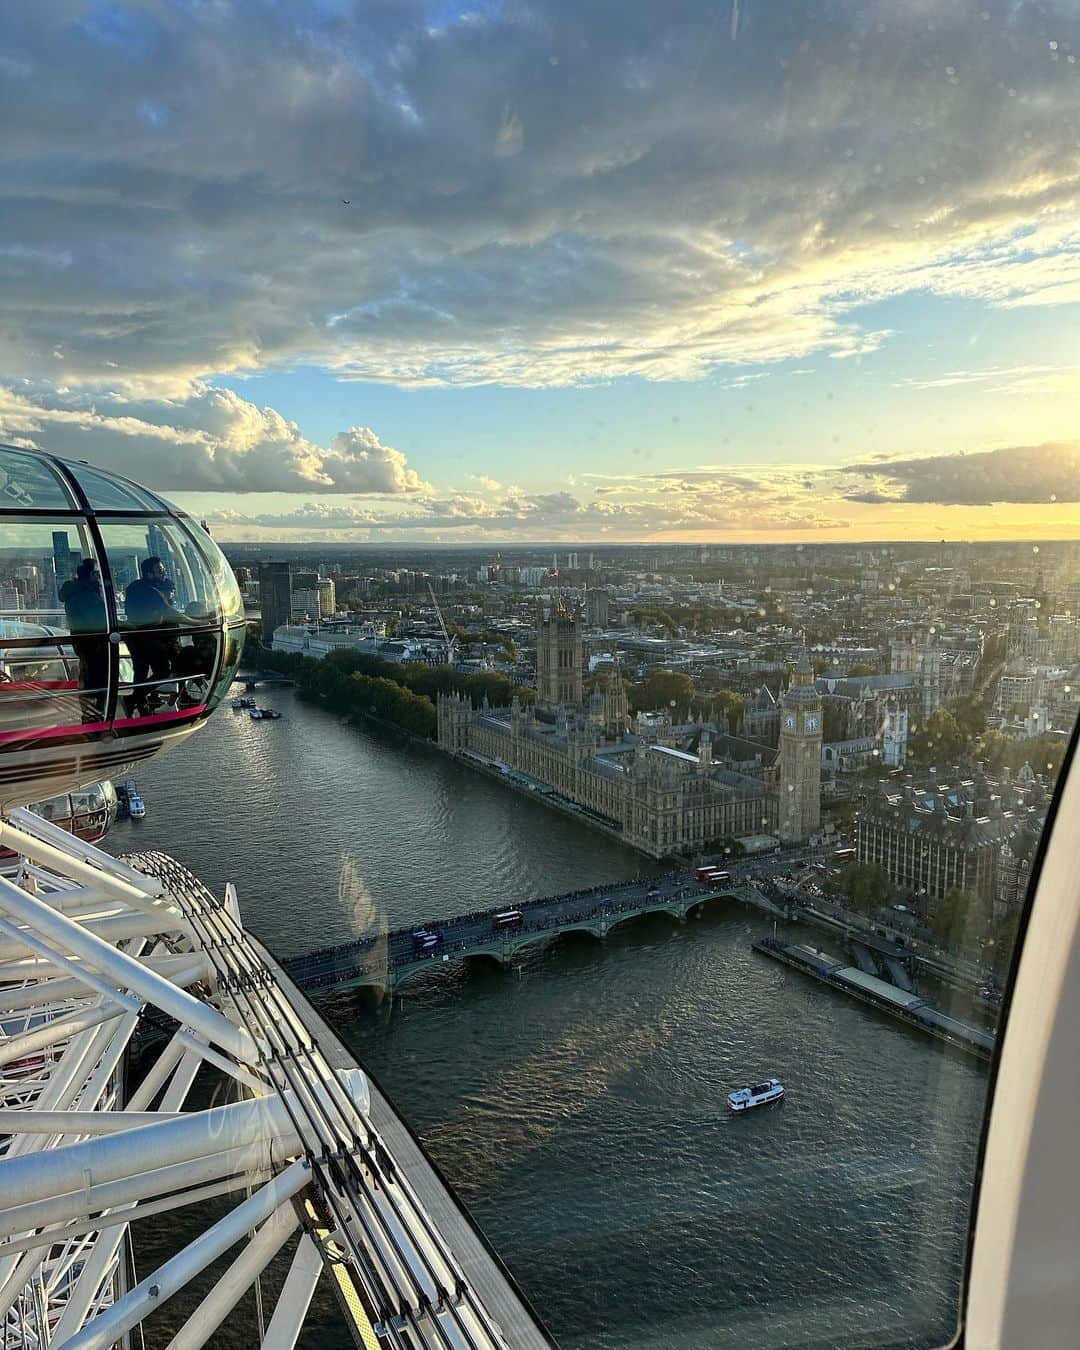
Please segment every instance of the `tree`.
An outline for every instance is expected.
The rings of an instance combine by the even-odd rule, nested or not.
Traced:
[[[855,662],[850,667],[848,673],[849,678],[874,675],[878,672],[875,666],[864,662]]]
[[[688,708],[693,701],[694,691],[692,679],[687,674],[661,669],[651,671],[645,682],[641,706],[647,710]]]
[[[1028,761],[1035,772],[1044,774],[1052,781],[1059,772],[1068,740],[1064,735],[1046,734],[1035,737],[1014,741],[995,731],[990,731],[983,736],[978,745],[978,753],[991,773],[999,773],[1005,766],[1015,773]]]
[[[997,923],[994,934],[993,965],[995,977],[999,980],[1004,979],[1010,967],[1012,956],[1018,937],[1020,922],[1020,911],[1012,908]]]
[[[909,757],[917,767],[952,763],[963,754],[968,744],[967,739],[962,733],[952,712],[945,708],[938,708],[931,713],[925,725],[910,738]]]
[[[852,863],[843,868],[839,873],[828,877],[824,887],[827,894],[848,903],[854,908],[869,913],[891,902],[896,892],[884,866],[874,863]]]
[[[723,730],[724,725],[730,734],[734,734],[743,710],[743,701],[740,695],[730,690],[721,690],[709,697],[708,705],[710,715]]]
[[[969,694],[958,699],[949,706],[961,733],[970,744],[986,732],[986,712],[984,699],[979,694]]]
[[[954,886],[949,889],[941,900],[937,901],[929,920],[929,926],[939,941],[948,946],[968,945],[975,937],[974,929],[982,909],[977,893]]]

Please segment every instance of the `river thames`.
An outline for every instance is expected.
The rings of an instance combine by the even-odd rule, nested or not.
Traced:
[[[646,1347],[932,1345],[953,1332],[986,1073],[897,1024],[751,951],[766,921],[748,909],[716,907],[684,925],[659,916],[624,925],[602,944],[574,934],[528,956],[517,971],[455,966],[377,1006],[368,995],[343,994],[321,1003],[322,1012],[392,1096],[562,1346],[624,1350]],[[257,723],[225,706],[202,733],[138,773],[148,818],[120,824],[106,842],[113,852],[153,847],[175,854],[219,894],[227,880],[236,883],[246,924],[282,957],[370,932],[639,875],[653,866],[615,842],[421,746],[346,724],[287,690],[259,691],[259,703],[282,710],[281,721]],[[733,1118],[723,1109],[726,1091],[774,1072],[789,1088],[784,1106]],[[325,1323],[303,1343],[329,1350],[345,1345]]]

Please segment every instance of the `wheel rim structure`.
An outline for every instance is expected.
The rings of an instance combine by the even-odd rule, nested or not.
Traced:
[[[69,1346],[74,1350],[108,1350],[145,1325],[144,1344],[153,1344],[153,1315],[227,1252],[239,1252],[168,1342],[176,1350],[204,1346],[275,1257],[292,1243],[288,1272],[275,1308],[261,1320],[261,1345],[295,1345],[320,1276],[328,1269],[342,1312],[359,1344],[389,1347],[500,1347],[548,1343],[508,1277],[466,1270],[445,1233],[448,1194],[431,1191],[432,1172],[402,1165],[371,1118],[371,1084],[358,1066],[345,1067],[311,1031],[312,1011],[244,928],[233,888],[219,901],[191,872],[161,852],[117,858],[18,807],[0,819],[0,844],[16,856],[0,877],[0,1142],[0,1308],[7,1347]],[[193,1216],[209,1199],[232,1206],[149,1275],[130,1278],[141,1226],[177,1208]],[[150,1025],[167,1031],[140,1083],[125,1093],[125,1068],[135,1033]],[[238,1101],[190,1110],[191,1087],[203,1067],[223,1076]]]

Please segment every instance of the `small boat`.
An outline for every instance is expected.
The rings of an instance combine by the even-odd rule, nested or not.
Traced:
[[[241,711],[247,709],[249,710],[255,707],[255,699],[250,695],[243,695],[232,700],[231,706],[234,711]]]
[[[146,814],[146,810],[144,802],[139,794],[136,792],[128,795],[128,808],[129,814],[132,819],[140,819],[144,818]]]
[[[755,1085],[738,1089],[726,1095],[728,1106],[734,1112],[741,1112],[781,1100],[785,1094],[785,1088],[778,1078],[772,1077]]]
[[[280,719],[281,714],[278,710],[264,708],[252,707],[249,711],[249,715],[252,720],[273,720]]]
[[[116,790],[118,806],[118,814],[121,818],[131,815],[131,799],[138,797],[137,787],[134,779],[130,778],[116,784]]]

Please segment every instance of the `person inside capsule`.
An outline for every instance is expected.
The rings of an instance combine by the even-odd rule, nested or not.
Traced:
[[[125,593],[125,609],[128,622],[133,630],[126,638],[132,661],[134,690],[131,699],[131,711],[133,716],[148,716],[155,710],[160,696],[160,685],[176,675],[181,641],[174,630],[198,622],[173,605],[172,596],[175,587],[168,577],[162,558],[150,555],[140,563],[140,577],[129,584]]]
[[[79,662],[80,682],[82,689],[82,722],[93,723],[104,717],[108,678],[108,649],[106,633],[107,625],[104,597],[95,558],[87,557],[78,564],[74,576],[65,581],[57,593],[64,610],[71,635],[71,642]]]

